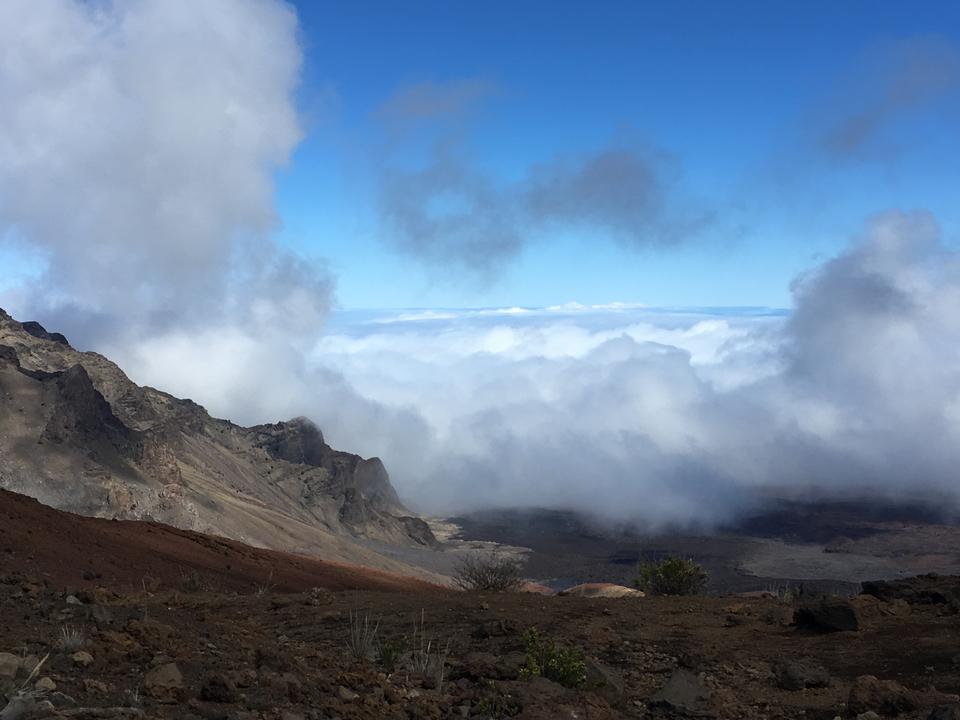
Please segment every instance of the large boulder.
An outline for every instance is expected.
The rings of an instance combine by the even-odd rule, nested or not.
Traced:
[[[649,704],[655,707],[665,707],[677,713],[692,716],[707,716],[711,714],[710,701],[712,693],[693,672],[682,668],[675,671],[668,680],[664,687],[651,697]]]
[[[805,603],[796,609],[794,615],[794,621],[797,626],[822,632],[857,631],[862,627],[859,614],[855,605],[849,599],[836,597],[825,597],[818,600]]]

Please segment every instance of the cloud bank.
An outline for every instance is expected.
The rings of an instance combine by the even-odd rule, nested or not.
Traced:
[[[284,254],[268,238],[277,223],[273,202],[273,173],[286,162],[302,133],[292,99],[302,60],[295,13],[287,4],[270,0],[100,2],[11,0],[0,7],[0,107],[0,242],[27,242],[45,264],[41,278],[20,301],[29,311],[73,328],[76,339],[93,343],[125,331],[151,334],[203,323],[274,322],[275,316],[298,317],[311,326],[329,302],[329,283],[322,273]]]
[[[330,417],[328,435],[342,442],[384,455],[401,491],[420,507],[438,513],[499,504],[575,507],[605,518],[651,525],[722,522],[769,495],[806,497],[869,494],[959,500],[954,471],[960,458],[960,320],[954,310],[960,300],[960,254],[942,244],[936,223],[928,214],[891,212],[872,219],[846,252],[820,265],[795,283],[793,313],[683,313],[626,306],[419,313],[352,321],[323,339],[310,358],[315,365],[337,369],[361,395],[397,412],[404,407],[420,422],[406,426],[408,447],[390,443],[391,434],[354,433]]]

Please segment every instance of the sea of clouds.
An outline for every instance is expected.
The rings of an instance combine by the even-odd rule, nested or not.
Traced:
[[[306,261],[275,241],[274,179],[304,134],[295,99],[303,62],[296,12],[280,0],[131,1],[9,0],[0,4],[0,281],[0,304],[21,319],[36,319],[117,361],[133,379],[203,403],[215,414],[248,424],[306,415],[317,422],[333,446],[383,458],[404,500],[424,512],[449,513],[490,506],[574,507],[608,519],[652,524],[721,522],[771,495],[920,495],[956,505],[960,489],[960,257],[928,212],[891,210],[874,216],[843,252],[796,279],[790,311],[645,308],[631,305],[333,313],[334,284],[323,266]],[[670,212],[657,176],[638,154],[620,150],[539,168],[520,189],[519,225],[490,234],[487,220],[512,216],[494,199],[517,194],[490,186],[443,154],[418,175],[386,174],[384,213],[400,237],[384,245],[458,267],[499,252],[497,263],[481,263],[484,276],[510,260],[527,226],[611,227],[624,237],[648,237],[651,228],[690,226],[688,214]],[[435,193],[451,185],[474,200],[474,210],[425,224],[422,212]],[[403,118],[439,106],[434,89],[404,110]],[[614,181],[629,190],[613,196],[603,190]]]

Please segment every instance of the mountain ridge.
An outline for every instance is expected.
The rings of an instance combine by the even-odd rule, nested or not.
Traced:
[[[336,560],[403,572],[411,569],[361,545],[365,539],[401,545],[432,546],[437,543],[428,525],[401,504],[382,461],[332,449],[324,440],[322,432],[305,417],[247,428],[211,416],[201,405],[154,388],[135,384],[118,366],[100,353],[75,350],[62,334],[49,332],[36,321],[20,323],[0,308],[0,487],[33,497],[52,507],[91,516],[163,522],[178,528],[227,537],[260,547],[324,556]]]

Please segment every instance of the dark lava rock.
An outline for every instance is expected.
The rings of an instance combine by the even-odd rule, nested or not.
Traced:
[[[19,368],[20,364],[19,358],[14,348],[6,345],[0,345],[0,360],[8,362]]]
[[[235,684],[227,677],[219,673],[215,673],[207,676],[201,688],[200,695],[201,699],[208,702],[223,703],[232,703],[237,701],[238,695]]]
[[[927,720],[960,720],[960,703],[950,703],[952,704],[942,705],[932,709],[927,718]]]
[[[666,707],[674,711],[688,715],[697,716],[706,716],[710,714],[710,703],[711,691],[703,685],[698,676],[687,670],[678,669],[671,676],[664,687],[650,698],[650,705]]]
[[[622,675],[614,669],[593,661],[586,661],[586,687],[605,699],[613,708],[622,705],[624,698],[624,684]]]
[[[774,663],[773,672],[778,686],[783,689],[792,690],[800,690],[811,687],[816,688],[829,686],[831,678],[826,669],[809,659],[785,659]]]
[[[905,687],[893,681],[884,681],[870,675],[865,675],[857,677],[849,693],[847,708],[850,713],[857,714],[873,711],[881,714],[894,716],[904,712],[909,712],[917,710],[919,705],[915,694]]]
[[[37,338],[52,341],[64,345],[70,345],[65,337],[60,333],[49,333],[39,322],[33,321],[28,321],[21,324],[22,329],[30,335]]]
[[[897,600],[902,600],[910,604],[946,604],[955,605],[960,604],[960,576],[945,576],[932,573],[930,574],[902,579],[886,581],[881,580],[864,582],[862,586],[862,594],[870,595],[889,602]]]
[[[860,621],[855,607],[848,599],[834,597],[826,597],[817,601],[809,602],[797,608],[794,614],[794,622],[799,627],[817,630],[822,632],[855,631],[860,630]]]

